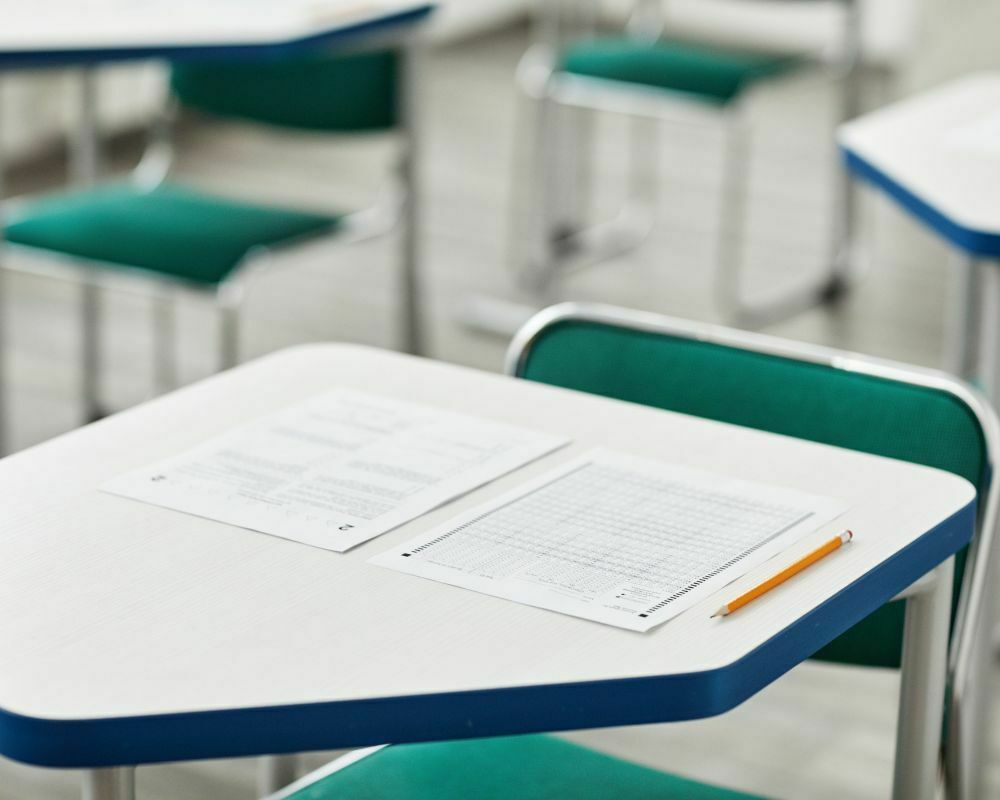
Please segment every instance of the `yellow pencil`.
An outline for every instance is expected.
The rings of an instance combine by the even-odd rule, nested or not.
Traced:
[[[795,575],[852,540],[854,534],[849,530],[845,530],[829,541],[783,570],[776,575],[723,606],[714,614],[712,618],[728,615],[786,581]]]

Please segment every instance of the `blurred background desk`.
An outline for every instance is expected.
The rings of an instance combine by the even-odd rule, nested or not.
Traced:
[[[414,353],[421,350],[416,228],[416,145],[411,46],[400,44],[400,32],[427,15],[433,5],[422,0],[390,0],[358,6],[339,4],[244,5],[236,2],[136,4],[106,0],[96,3],[19,8],[7,18],[0,39],[0,68],[10,70],[29,65],[84,65],[72,170],[81,192],[38,203],[28,202],[4,215],[7,241],[30,250],[28,270],[67,278],[82,284],[80,386],[86,422],[103,416],[99,381],[102,358],[99,291],[108,275],[146,278],[154,295],[156,331],[154,371],[159,390],[169,389],[176,381],[173,311],[169,287],[210,293],[219,309],[220,366],[229,367],[239,360],[238,316],[245,291],[240,274],[274,249],[323,233],[341,234],[349,240],[373,235],[399,219],[403,222],[400,285],[403,347]],[[100,169],[99,99],[93,66],[112,61],[154,58],[198,63],[173,72],[171,91],[173,102],[234,119],[315,132],[401,129],[398,208],[385,212],[387,223],[340,211],[325,214],[198,193],[165,184],[174,157],[169,116],[155,123],[150,146],[126,185],[93,191]],[[399,56],[328,60],[325,50],[381,41],[399,47]],[[309,60],[295,60],[303,50],[318,53]],[[3,266],[20,270],[18,260]],[[50,262],[39,267],[31,259]]]
[[[980,381],[994,402],[1000,395],[1000,216],[1000,73],[984,73],[967,77],[870,113],[841,127],[838,136],[849,170],[911,214],[916,221],[938,236],[952,249],[953,283],[946,367],[963,378]]]

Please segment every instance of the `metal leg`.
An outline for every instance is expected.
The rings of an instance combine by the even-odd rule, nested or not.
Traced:
[[[939,774],[941,739],[946,681],[948,641],[954,565],[951,557],[935,570],[935,581],[922,592],[906,599],[900,696],[893,789],[893,800],[931,800],[935,797]]]
[[[748,315],[742,303],[741,272],[741,252],[743,243],[749,164],[749,146],[748,135],[738,120],[732,119],[727,122],[724,133],[724,150],[721,205],[717,229],[717,256],[715,286],[719,303],[727,317],[739,319]]]
[[[81,288],[81,390],[84,418],[88,422],[101,418],[104,414],[99,401],[100,363],[99,319],[100,311],[100,300],[98,287],[86,282]],[[99,155],[97,109],[97,73],[92,68],[81,71],[79,97],[79,119],[75,136],[73,140],[71,168],[74,182],[83,187],[94,185],[99,169]]]
[[[983,389],[989,398],[995,403],[1000,395],[1000,263],[978,263],[978,279],[981,283],[982,290],[978,299],[980,312],[978,329],[969,333],[978,340],[979,348],[976,354],[978,363],[978,376],[981,380]]]
[[[85,771],[82,776],[82,800],[135,800],[135,767],[114,767],[110,768],[93,769]]]
[[[5,171],[4,154],[2,150],[2,137],[0,137],[0,457],[6,454],[7,450],[8,409],[6,375],[7,355],[6,340],[6,323],[5,280],[6,276],[3,262],[5,255],[4,248],[5,214],[4,204],[5,196]],[[3,84],[0,80],[0,130],[2,130],[3,108]]]
[[[267,796],[277,792],[298,779],[299,760],[297,755],[292,754],[278,755],[263,756],[258,759],[258,795]]]
[[[232,368],[239,363],[240,313],[240,303],[236,300],[227,299],[219,302],[218,306],[219,328],[219,371]]]
[[[839,268],[835,268],[822,282],[789,293],[781,297],[758,304],[745,302],[741,278],[750,170],[750,134],[739,117],[739,108],[729,111],[733,118],[728,121],[725,132],[721,209],[718,230],[717,259],[715,282],[717,302],[730,324],[751,328],[756,328],[785,319],[814,306],[833,303],[841,297],[846,284],[841,282]]]
[[[100,315],[101,297],[98,287],[90,283],[84,283],[80,288],[81,340],[81,392],[85,422],[92,422],[105,416],[99,397],[100,373]]]
[[[535,114],[537,160],[534,165],[537,170],[537,178],[535,196],[529,206],[534,212],[534,222],[526,270],[522,277],[522,281],[532,294],[543,301],[549,298],[555,278],[560,251],[560,242],[572,232],[560,228],[561,219],[559,199],[565,196],[563,170],[567,163],[561,152],[563,145],[560,122],[562,121],[559,106],[546,94],[537,100]]]
[[[821,299],[834,300],[846,291],[852,278],[855,237],[857,226],[857,197],[855,187],[845,169],[837,168],[834,187],[835,229],[828,282],[820,296]],[[839,123],[849,121],[859,114],[861,107],[861,82],[860,78],[861,44],[861,3],[857,0],[850,0],[844,4],[844,56],[845,72],[840,82],[839,111]]]
[[[401,238],[401,328],[404,352],[420,355],[425,351],[420,313],[423,306],[419,271],[420,267],[420,227],[419,208],[421,189],[419,174],[419,119],[417,93],[417,78],[421,55],[418,51],[419,46],[412,38],[400,51],[399,112],[400,124],[405,136],[400,171],[405,194],[401,214],[402,227]]]
[[[947,327],[946,345],[948,349],[945,368],[961,378],[970,379],[974,377],[978,369],[980,310],[983,288],[980,270],[976,260],[966,253],[955,251],[952,257],[954,275],[952,279],[953,300]]]
[[[176,334],[174,298],[170,295],[169,290],[165,288],[152,301],[154,361],[154,386],[156,394],[163,394],[177,387]]]

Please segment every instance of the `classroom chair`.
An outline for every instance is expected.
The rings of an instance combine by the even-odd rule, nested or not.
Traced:
[[[833,80],[838,88],[838,116],[844,120],[856,114],[860,37],[857,0],[843,0],[843,43],[836,55],[751,52],[707,44],[671,40],[665,28],[663,0],[635,0],[624,36],[595,35],[594,4],[546,0],[540,9],[538,42],[527,51],[517,70],[519,87],[534,107],[532,175],[535,181],[526,212],[520,207],[514,213],[532,222],[524,274],[526,286],[544,301],[552,302],[555,282],[567,270],[618,256],[638,246],[653,226],[660,122],[722,129],[724,156],[720,202],[716,225],[714,292],[720,308],[732,323],[755,328],[819,302],[834,302],[847,288],[852,215],[850,188],[839,172],[836,176],[835,232],[828,273],[820,284],[762,303],[745,301],[741,286],[742,240],[749,209],[747,200],[752,129],[745,110],[751,91],[772,80],[823,61],[823,81]],[[589,112],[620,114],[630,117],[628,188],[625,204],[610,221],[592,224],[586,220],[590,191]]]
[[[401,326],[405,350],[419,349],[411,187],[413,166],[411,114],[402,88],[408,56],[392,50],[333,56],[318,54],[276,60],[184,61],[171,65],[169,102],[141,160],[127,181],[12,204],[4,235],[7,244],[33,257],[16,261],[19,270],[83,281],[91,292],[101,285],[153,293],[156,300],[156,373],[160,390],[168,390],[175,379],[171,310],[166,290],[178,288],[206,296],[215,303],[219,318],[219,365],[226,369],[239,361],[239,312],[246,286],[271,258],[301,243],[326,236],[344,243],[361,241],[387,231],[399,220],[405,224],[401,262]],[[377,207],[343,213],[322,213],[216,195],[168,180],[173,153],[171,123],[179,108],[216,118],[296,131],[336,134],[366,134],[396,130],[400,140],[399,179]],[[97,394],[99,320],[96,303],[84,306],[82,334],[84,359],[83,394],[88,419],[102,416]]]
[[[985,697],[982,679],[993,596],[989,580],[999,492],[991,478],[997,456],[998,424],[994,411],[972,390],[946,375],[782,340],[610,307],[563,304],[538,313],[517,335],[508,352],[507,372],[520,378],[943,469],[968,479],[980,492],[979,518],[972,544],[956,560],[952,635],[947,688],[945,778],[949,798],[978,798]],[[361,800],[475,798],[533,800],[564,798],[690,798],[726,800],[751,796],[700,784],[607,756],[548,736],[530,736],[391,746],[327,767],[275,796],[284,800]],[[823,661],[877,668],[899,668],[904,640],[905,602],[897,598],[814,654]]]

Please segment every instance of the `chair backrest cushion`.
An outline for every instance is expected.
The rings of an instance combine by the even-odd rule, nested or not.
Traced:
[[[603,322],[563,319],[541,330],[518,367],[519,376],[540,382],[943,469],[970,480],[983,497],[990,477],[985,436],[974,412],[962,400],[946,391],[763,352]],[[902,637],[903,603],[890,603],[821,650],[815,657],[837,662],[892,667],[899,666]],[[966,556],[963,552],[957,561],[956,599]]]
[[[335,132],[358,132],[389,129],[397,122],[397,54],[391,50],[335,56],[322,54],[272,60],[188,61],[174,63],[171,73],[171,89],[182,105],[219,116],[303,130]]]

